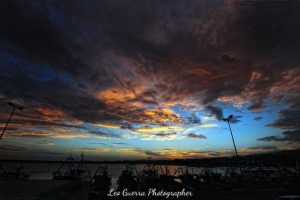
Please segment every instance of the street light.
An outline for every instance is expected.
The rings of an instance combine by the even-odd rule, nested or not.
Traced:
[[[229,115],[229,116],[228,118],[224,118],[223,121],[227,121],[231,135],[235,151],[236,157],[237,166],[239,167],[241,173],[242,175],[242,170],[240,165],[239,162],[239,158],[235,143],[231,127],[230,122],[230,121],[233,117],[233,115]]]
[[[8,102],[9,105],[13,107],[13,109],[8,120],[7,121],[5,126],[0,137],[0,142],[2,138],[9,123],[15,111],[15,109],[22,110],[24,109],[24,107],[19,105],[17,105],[11,102]]]

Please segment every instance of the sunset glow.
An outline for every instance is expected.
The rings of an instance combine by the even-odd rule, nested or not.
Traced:
[[[87,158],[92,160],[161,159],[194,158],[228,156],[233,156],[234,152],[228,125],[223,119],[230,115],[234,116],[231,122],[232,130],[236,140],[237,148],[241,155],[280,151],[300,148],[300,73],[299,60],[300,11],[288,6],[282,10],[271,7],[242,6],[234,1],[193,1],[189,3],[182,1],[96,1],[92,3],[80,1],[73,5],[66,2],[46,1],[31,3],[20,1],[8,2],[6,6],[0,8],[1,19],[9,19],[9,23],[0,19],[1,28],[0,33],[0,81],[0,126],[3,128],[13,108],[6,103],[10,101],[23,106],[25,110],[16,110],[0,145],[0,159],[40,159],[61,160],[70,155],[79,156],[83,151]]]

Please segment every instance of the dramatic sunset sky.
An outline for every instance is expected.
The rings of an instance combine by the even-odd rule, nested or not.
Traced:
[[[196,158],[234,155],[233,147],[228,125],[222,119],[233,114],[232,127],[239,153],[243,155],[300,148],[300,5],[296,0],[286,3],[274,2],[224,1],[140,0],[136,1],[118,0],[75,0],[71,1],[47,0],[34,1],[0,0],[0,118],[1,132],[12,109],[6,102],[11,101],[25,106],[24,111],[17,110],[4,136],[0,142],[0,159],[40,159],[61,160],[71,155],[77,158],[83,152],[87,159],[96,160],[112,160],[135,159]]]

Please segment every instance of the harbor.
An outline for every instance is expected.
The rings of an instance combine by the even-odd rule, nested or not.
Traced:
[[[62,199],[67,200],[79,199],[86,200],[128,198],[135,198],[139,197],[148,198],[168,199],[177,198],[192,199],[196,197],[203,199],[241,199],[267,199],[274,200],[292,196],[296,198],[300,197],[300,177],[297,167],[266,167],[242,166],[242,173],[240,173],[239,168],[231,166],[223,167],[177,166],[171,165],[149,164],[94,164],[86,163],[82,156],[78,161],[69,156],[65,161],[59,164],[57,162],[52,172],[48,172],[47,176],[34,177],[34,173],[29,175],[26,171],[26,162],[19,166],[15,163],[16,171],[5,172],[3,167],[0,176],[0,195],[1,199],[10,200],[20,200],[45,199],[58,200]],[[43,168],[40,163],[35,165]]]
[[[133,199],[168,200],[300,200],[300,10],[300,0],[193,0],[189,1],[175,0],[74,0],[70,1],[50,0],[23,1],[19,0],[0,0],[0,200],[129,200]]]

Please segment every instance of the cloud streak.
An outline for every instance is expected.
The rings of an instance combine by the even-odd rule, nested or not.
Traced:
[[[206,137],[205,136],[200,134],[201,135],[193,134],[195,133],[190,133],[186,135],[187,138],[191,138],[200,139],[206,139]]]

